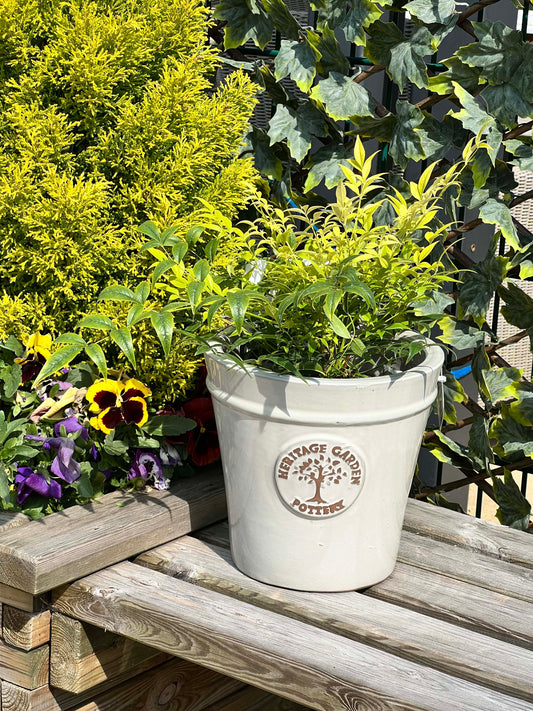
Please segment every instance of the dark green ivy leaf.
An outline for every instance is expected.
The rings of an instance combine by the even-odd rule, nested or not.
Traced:
[[[496,199],[490,198],[480,208],[480,216],[485,223],[493,224],[497,225],[500,229],[507,242],[513,249],[518,250],[521,248],[520,241],[515,226],[513,222],[511,213],[507,205],[503,202]]]
[[[498,288],[498,293],[505,303],[501,308],[501,313],[507,322],[515,326],[520,329],[529,329],[533,328],[533,299],[510,280],[505,285]]]
[[[372,116],[374,112],[375,102],[367,90],[360,84],[354,82],[353,78],[332,71],[328,78],[321,81],[314,87],[311,93],[312,98],[323,103],[329,115],[336,120],[344,120],[351,117],[366,116]]]
[[[490,338],[490,334],[482,330],[475,327],[474,324],[463,321],[459,321],[451,317],[445,317],[438,322],[443,334],[437,337],[441,342],[448,344],[459,350],[474,348],[481,344],[485,344]]]
[[[276,106],[276,112],[271,120],[268,135],[272,144],[286,140],[293,158],[300,162],[305,158],[311,146],[312,136],[326,136],[324,116],[309,102],[304,102],[297,111],[287,106],[280,105]]]
[[[447,24],[455,12],[455,0],[412,0],[404,6],[404,9],[426,24],[436,23],[443,24]]]
[[[274,26],[262,4],[256,0],[223,0],[215,6],[214,17],[226,22],[224,45],[226,49],[240,47],[249,39],[253,40],[255,44],[262,48],[271,40]]]
[[[524,140],[510,139],[505,142],[506,149],[514,155],[518,160],[511,162],[523,171],[533,171],[533,147]]]
[[[506,275],[508,259],[504,257],[490,254],[483,261],[477,264],[475,270],[469,270],[464,273],[463,280],[459,290],[458,304],[459,308],[459,316],[462,320],[471,316],[480,328],[483,324],[492,298],[497,287],[501,285]]]
[[[283,167],[280,159],[277,154],[277,146],[272,147],[268,135],[260,128],[253,126],[247,137],[247,144],[243,152],[251,151],[256,169],[263,175],[274,180],[281,180]]]
[[[521,492],[510,471],[507,468],[504,472],[503,483],[499,477],[493,477],[492,481],[495,499],[499,506],[496,515],[501,524],[506,525],[521,530],[526,530],[529,523],[531,512],[531,505]]]
[[[366,45],[366,36],[365,29],[382,16],[383,10],[370,0],[351,0],[348,11],[341,22],[341,26],[344,31],[347,41],[359,45]]]
[[[271,20],[278,31],[282,32],[284,37],[294,40],[298,40],[301,28],[298,22],[288,9],[283,0],[263,0],[263,4],[268,14],[269,19]]]
[[[394,23],[384,23],[378,20],[368,28],[370,39],[367,43],[367,55],[375,64],[384,64],[391,79],[399,86],[401,92],[410,80],[420,88],[428,88],[428,79],[425,61],[425,57],[433,53],[437,48],[437,44],[433,36],[425,26],[418,26],[410,37],[406,38]]]
[[[346,149],[341,145],[336,144],[332,144],[323,147],[311,155],[305,167],[310,170],[309,171],[304,188],[306,192],[312,189],[324,180],[325,184],[327,188],[333,188],[337,186],[340,180],[345,177],[341,166],[350,167],[349,159],[351,158],[351,152]]]
[[[454,82],[461,86],[471,94],[477,91],[483,82],[480,79],[480,72],[478,68],[473,68],[461,61],[456,55],[441,62],[449,69],[445,72],[440,72],[435,76],[429,78],[429,86],[430,90],[441,95],[450,94],[454,92]]]
[[[488,470],[489,464],[493,462],[493,455],[489,438],[489,424],[486,418],[479,414],[474,414],[472,424],[470,428],[468,444],[470,449],[483,464],[483,470]]]
[[[319,54],[318,69],[321,75],[326,76],[331,70],[343,74],[348,74],[350,67],[349,63],[345,56],[344,52],[335,35],[334,31],[325,24],[321,35],[308,29],[307,36],[309,42]]]
[[[524,457],[533,457],[533,440],[531,436],[531,427],[527,427],[521,424],[512,418],[508,407],[502,406],[502,416],[493,422],[490,429],[490,437],[498,442],[492,447],[497,455],[504,458],[520,459]]]
[[[317,55],[315,50],[306,41],[300,42],[296,41],[282,40],[279,52],[275,60],[275,76],[278,81],[287,76],[292,78],[303,92],[307,92],[312,85],[316,74]]]

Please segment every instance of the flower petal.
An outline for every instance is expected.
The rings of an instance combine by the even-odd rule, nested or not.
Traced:
[[[125,382],[123,387],[124,389],[121,396],[123,401],[127,401],[134,397],[147,397],[152,394],[151,390],[139,381],[135,379],[130,379]]]
[[[91,411],[97,411],[93,405],[99,408],[100,411],[113,407],[117,405],[119,396],[122,391],[122,385],[116,381],[107,379],[97,381],[90,386],[85,396],[88,402],[92,404]]]
[[[145,424],[148,419],[148,410],[146,401],[141,397],[133,397],[127,401],[122,403],[122,414],[125,422],[128,424],[134,423],[139,426]]]
[[[90,423],[97,429],[107,434],[108,434],[124,419],[120,407],[109,407],[103,411],[95,418],[91,418]],[[93,424],[93,420],[96,420],[97,424]]]
[[[81,436],[87,443],[88,439],[88,433],[86,428],[80,423],[78,422],[77,417],[73,416],[63,420],[59,422],[54,425],[54,433],[56,437],[60,436],[61,432],[61,426],[64,427],[67,434],[73,434],[81,430]]]

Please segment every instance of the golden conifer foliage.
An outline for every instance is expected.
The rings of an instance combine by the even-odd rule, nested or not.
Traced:
[[[115,282],[135,284],[148,276],[145,257],[137,252],[143,238],[135,229],[138,224],[150,218],[162,227],[177,223],[184,231],[194,224],[201,197],[217,203],[230,216],[241,205],[254,171],[250,163],[236,158],[253,106],[255,89],[245,77],[237,73],[217,91],[212,91],[212,80],[219,59],[206,43],[207,13],[202,0],[80,0],[0,0],[0,265],[0,340],[10,333],[23,337],[41,327],[55,334],[72,329],[80,318],[91,310],[101,288]],[[143,364],[149,368],[149,352]]]

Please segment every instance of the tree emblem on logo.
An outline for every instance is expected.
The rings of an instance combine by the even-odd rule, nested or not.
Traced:
[[[363,469],[361,457],[350,444],[312,440],[296,444],[284,450],[277,460],[275,474],[276,484],[281,497],[285,504],[298,514],[313,518],[318,517],[323,518],[339,514],[351,505],[360,493],[363,476]]]
[[[325,504],[326,500],[322,498],[321,491],[323,487],[331,486],[333,484],[339,484],[347,474],[341,465],[341,460],[333,460],[321,454],[314,458],[310,458],[298,467],[299,480],[314,485],[315,489],[314,495],[305,501],[310,503],[315,502],[321,504]]]

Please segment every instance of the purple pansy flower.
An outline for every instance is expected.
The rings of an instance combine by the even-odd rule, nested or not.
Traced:
[[[45,477],[35,472],[29,467],[25,466],[17,467],[17,474],[14,481],[17,486],[17,503],[21,506],[32,493],[36,493],[42,496],[60,499],[62,492],[60,484],[53,480],[47,481]]]
[[[51,467],[51,472],[69,483],[76,481],[81,475],[81,469],[80,464],[73,459],[73,455],[75,448],[75,442],[71,439],[64,437],[51,437],[47,438],[39,435],[24,435],[29,439],[43,442],[43,448],[47,449],[54,448],[56,451],[56,456],[53,461]]]
[[[137,450],[136,455],[129,472],[128,479],[141,478],[145,480],[152,478],[154,488],[162,490],[168,488],[169,482],[168,478],[164,476],[161,462],[155,454],[144,452]]]
[[[75,416],[73,416],[59,422],[54,425],[54,436],[59,437],[61,433],[61,426],[65,427],[66,434],[73,434],[79,431],[81,432],[81,437],[87,442],[89,438],[87,428],[80,424]]]

